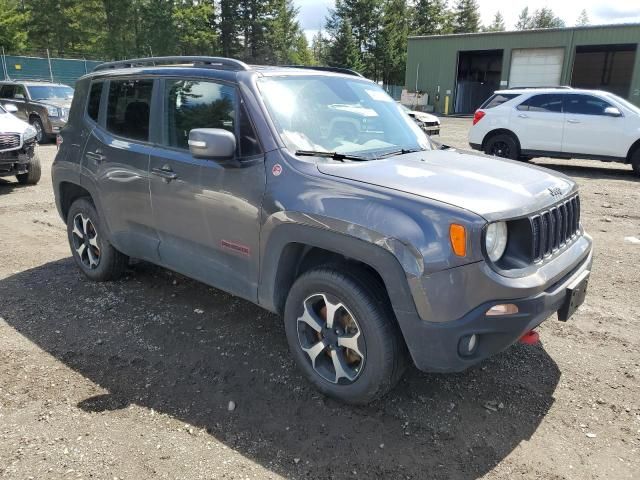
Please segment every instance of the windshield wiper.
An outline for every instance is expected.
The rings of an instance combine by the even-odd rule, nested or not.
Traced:
[[[358,161],[367,161],[370,159],[360,156],[347,154],[336,152],[321,151],[301,150],[297,150],[294,155],[303,156],[312,156],[328,158],[341,161],[347,160]]]
[[[378,159],[386,158],[394,156],[401,155],[423,151],[426,151],[426,149],[418,148],[414,148],[416,149],[399,149],[388,152],[386,152],[375,157]]]

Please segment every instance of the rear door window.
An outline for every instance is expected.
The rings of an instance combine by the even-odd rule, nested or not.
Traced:
[[[612,105],[606,101],[590,95],[574,94],[567,94],[565,97],[565,111],[572,114],[593,115],[605,115],[604,110]]]
[[[500,94],[495,94],[482,104],[483,105],[479,108],[484,110],[494,108],[502,104],[519,96],[519,94],[514,94],[498,93]]]
[[[149,141],[149,128],[150,112],[153,84],[153,80],[149,79],[111,80],[109,88],[106,126],[108,131],[117,135],[134,140]]]
[[[556,94],[538,94],[540,95],[535,95],[526,100],[517,107],[517,109],[522,111],[556,113],[562,113],[563,103],[562,95]]]
[[[14,90],[15,90],[15,86],[11,85],[3,85],[0,90],[0,98],[4,98],[6,99],[10,98],[13,98]]]

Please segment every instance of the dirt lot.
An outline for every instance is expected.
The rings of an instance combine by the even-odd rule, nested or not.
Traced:
[[[640,479],[640,245],[625,242],[624,237],[640,237],[640,183],[626,166],[577,161],[534,161],[572,176],[581,184],[584,223],[597,245],[588,301],[566,325],[552,318],[540,328],[541,346],[516,346],[466,373],[446,376],[409,371],[397,389],[381,401],[364,408],[347,407],[319,396],[299,375],[289,359],[281,319],[250,304],[143,262],[133,265],[124,280],[100,285],[85,280],[74,266],[67,246],[64,227],[54,208],[49,171],[56,147],[41,147],[45,175],[39,186],[25,187],[0,179],[0,477],[15,479],[115,479],[177,478],[188,479],[306,478],[509,479]],[[449,119],[443,123],[443,141],[464,147],[469,120]]]

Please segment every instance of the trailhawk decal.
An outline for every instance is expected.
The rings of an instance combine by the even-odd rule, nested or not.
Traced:
[[[221,248],[247,257],[251,255],[249,246],[244,245],[236,243],[224,239],[220,241]]]
[[[272,174],[275,176],[280,176],[283,170],[282,166],[279,164],[275,164],[272,168]]]

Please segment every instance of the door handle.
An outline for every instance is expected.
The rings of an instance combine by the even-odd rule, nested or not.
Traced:
[[[106,160],[106,156],[103,155],[101,150],[99,149],[98,149],[94,152],[87,152],[86,151],[85,156],[90,159],[97,163],[100,163]]]
[[[167,183],[178,178],[178,175],[173,171],[169,165],[165,165],[160,168],[152,168],[152,173],[162,178],[167,181]]]
[[[518,116],[519,118],[523,118],[524,119],[529,118],[529,116],[525,114],[519,114]]]
[[[582,123],[579,120],[575,119],[568,119],[567,122],[573,124],[577,124]]]

